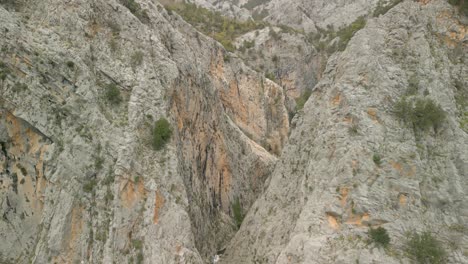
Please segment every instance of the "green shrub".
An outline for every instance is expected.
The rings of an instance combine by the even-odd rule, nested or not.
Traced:
[[[144,256],[142,251],[140,250],[137,255],[136,262],[136,264],[142,264],[144,259]]]
[[[131,59],[130,64],[131,64],[133,68],[135,68],[143,63],[143,59],[144,55],[142,51],[136,51],[131,57]]]
[[[170,139],[172,134],[172,130],[171,130],[169,122],[164,118],[160,118],[155,124],[155,126],[153,130],[153,146],[155,150],[161,150]]]
[[[75,65],[73,61],[67,61],[66,65],[68,66],[66,67],[73,69]]]
[[[97,182],[97,180],[95,179],[91,179],[83,185],[83,191],[89,193],[91,193],[93,191],[95,186],[96,186]]]
[[[272,39],[277,40],[281,39],[279,38],[281,37],[279,33],[277,33],[274,29],[270,27],[269,30],[269,35]]]
[[[418,99],[415,104],[413,115],[413,123],[418,127],[424,130],[434,126],[435,129],[441,125],[445,118],[445,113],[440,106],[436,104],[433,100],[429,99]]]
[[[382,227],[375,228],[377,229],[370,228],[368,233],[371,240],[376,245],[385,247],[385,246],[389,245],[390,241],[390,238],[388,234],[386,229]]]
[[[348,133],[351,135],[358,135],[359,133],[359,126],[356,124],[352,124],[348,129]]]
[[[443,109],[438,105],[431,99],[425,98],[417,98],[413,103],[408,98],[404,97],[394,105],[394,113],[403,121],[411,125],[415,128],[421,130],[426,130],[432,127],[432,128],[436,129],[441,126],[445,119],[446,115]]]
[[[115,84],[108,84],[105,91],[105,96],[106,98],[111,104],[116,105],[121,103],[122,99],[121,95],[120,90]]]
[[[142,9],[139,3],[138,3],[133,0],[120,0],[120,3],[124,6],[143,23],[148,23],[149,21],[149,17],[146,11],[147,10],[142,10]]]
[[[232,207],[234,218],[235,221],[238,228],[240,228],[241,225],[243,221],[244,217],[244,216],[242,213],[242,207],[241,207],[239,199],[237,198],[233,204]]]
[[[269,79],[273,81],[276,81],[276,78],[274,74],[270,72],[266,72],[265,74],[265,78]]]
[[[256,7],[268,2],[268,0],[249,0],[249,1],[241,7],[245,8],[249,10],[253,10]]]
[[[251,48],[255,46],[255,40],[249,41],[244,40],[242,46],[240,47],[240,51],[244,52],[246,50]]]
[[[134,249],[139,250],[143,248],[143,242],[141,240],[135,239],[133,241],[132,239],[132,244]]]
[[[380,154],[376,153],[374,153],[373,156],[373,160],[376,165],[379,166],[382,164],[382,158]]]
[[[403,1],[404,0],[395,0],[391,2],[384,5],[384,1],[380,0],[382,1],[379,1],[377,6],[373,13],[373,16],[376,17],[385,14],[391,9]]]
[[[3,82],[6,78],[8,74],[9,75],[11,72],[7,65],[3,62],[0,61],[0,78]]]
[[[10,8],[14,10],[18,9],[22,4],[20,1],[14,0],[0,0],[0,5],[3,5],[6,9],[10,9]]]
[[[406,244],[406,251],[410,257],[418,263],[423,264],[441,264],[446,263],[446,258],[447,254],[439,241],[429,232],[425,232],[421,234],[415,233],[411,234]]]
[[[301,95],[300,97],[296,99],[296,110],[302,110],[305,104],[309,98],[311,96],[312,92],[311,90],[305,90]]]
[[[18,82],[17,81],[14,85],[12,90],[16,92],[22,92],[27,90],[28,88],[28,86],[26,84]]]
[[[338,45],[338,50],[343,51],[346,47],[348,43],[355,34],[358,31],[365,27],[366,23],[366,19],[363,17],[359,17],[352,23],[346,27],[343,28],[339,30],[336,34],[340,39],[340,41]]]
[[[448,2],[452,5],[458,6],[460,12],[466,16],[468,16],[468,1],[466,0],[448,0]]]

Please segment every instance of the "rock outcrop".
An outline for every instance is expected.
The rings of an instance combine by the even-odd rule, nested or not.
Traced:
[[[123,0],[53,0],[5,1],[0,3],[0,263],[211,263],[217,253],[221,263],[411,263],[405,251],[408,232],[432,231],[448,253],[447,263],[468,263],[468,174],[468,111],[467,20],[444,0],[420,1],[318,1],[245,1],[191,1],[240,20],[255,18],[270,23],[236,38],[234,54],[225,50],[222,45],[195,29],[174,11],[161,5],[181,1]],[[172,136],[161,149],[153,147],[156,121],[168,119]],[[392,241],[384,250],[368,242],[368,228],[385,227]],[[409,116],[408,102],[435,102],[430,110]],[[313,91],[303,110],[295,109],[293,100],[307,90]],[[352,22],[363,15],[367,21],[354,28]],[[329,45],[330,53],[319,45]]]
[[[1,37],[1,94],[0,139],[2,143],[1,162],[1,199],[3,219],[0,226],[3,242],[0,248],[2,262],[23,263],[102,263],[124,263],[131,260],[150,263],[204,263],[229,241],[237,228],[232,204],[239,203],[243,215],[255,199],[287,140],[289,125],[282,88],[246,66],[238,59],[224,62],[226,52],[219,44],[196,31],[177,15],[168,13],[162,6],[151,1],[139,1],[136,6],[125,6],[126,1],[78,1],[66,2],[49,0],[0,6]],[[172,122],[173,138],[163,151],[155,151],[152,147],[152,126],[159,117],[165,117]],[[107,91],[117,87],[118,95]]]
[[[220,263],[402,263],[409,263],[405,250],[406,232],[431,230],[442,241],[448,253],[447,263],[468,263],[466,225],[468,216],[467,199],[468,134],[463,129],[463,116],[466,111],[466,104],[461,106],[460,101],[466,101],[467,73],[467,45],[465,32],[466,26],[459,23],[457,13],[444,1],[432,1],[426,4],[406,1],[379,18],[369,20],[366,27],[355,35],[344,52],[335,54],[329,61],[323,78],[315,88],[301,115],[293,120],[293,132],[264,194],[256,201]],[[445,122],[439,128],[422,131],[404,123],[395,116],[395,105],[413,85],[412,96],[431,99],[437,102],[447,114]],[[392,243],[386,251],[367,243],[367,230],[381,226],[388,230]]]

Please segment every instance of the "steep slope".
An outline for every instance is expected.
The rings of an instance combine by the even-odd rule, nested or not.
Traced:
[[[289,142],[277,164],[264,194],[256,201],[220,262],[230,263],[410,263],[405,250],[408,232],[430,231],[440,241],[448,254],[448,259],[442,263],[468,263],[468,206],[468,137],[466,129],[466,107],[468,80],[466,25],[460,24],[457,12],[445,1],[405,1],[379,18],[369,20],[366,27],[355,35],[344,52],[335,54],[329,61],[323,78],[315,88],[301,115],[293,120],[293,129]],[[398,118],[398,103],[402,100],[434,100],[446,114],[446,120],[425,127],[415,121],[425,119],[430,112],[425,112],[414,121],[405,122]],[[368,243],[368,229],[381,226],[388,230],[391,240],[389,247],[385,250]]]
[[[227,242],[237,229],[233,204],[241,215],[250,207],[276,160],[275,153],[280,153],[287,139],[289,127],[282,89],[235,58],[225,62],[226,51],[216,42],[197,32],[175,14],[169,14],[161,5],[151,1],[38,1],[10,2],[0,5],[1,45],[0,70],[0,140],[1,144],[0,165],[0,200],[2,216],[0,223],[0,263],[124,263],[129,262],[164,263],[204,263]],[[152,146],[154,122],[164,117],[170,121],[173,137],[163,150],[155,151]]]
[[[312,89],[320,79],[328,57],[337,50],[343,50],[350,38],[367,18],[384,14],[402,0],[386,1],[382,0],[358,1],[285,1],[280,0],[270,1],[257,0],[245,1],[226,1],[196,0],[190,1],[198,6],[188,4],[184,5],[181,1],[171,0],[164,1],[167,6],[185,6],[183,16],[190,22],[194,24],[208,35],[221,38],[221,43],[232,46],[224,37],[233,35],[228,29],[235,29],[242,25],[225,23],[220,28],[212,29],[209,24],[220,14],[248,23],[255,23],[261,27],[252,30],[241,36],[236,37],[234,52],[253,68],[260,72],[265,72],[266,76],[281,85],[288,96],[288,108],[291,114],[295,114],[295,107],[294,100],[303,102]],[[209,16],[207,11],[201,13],[202,9],[215,11]]]
[[[206,8],[218,11],[226,15],[239,19],[244,20],[253,18],[259,20],[263,20],[276,25],[286,25],[307,32],[317,32],[318,27],[324,29],[331,26],[337,29],[344,26],[348,25],[361,16],[365,16],[372,13],[378,9],[384,9],[402,1],[398,0],[360,0],[356,1],[336,0],[327,1],[317,0],[302,0],[298,1],[276,0],[241,0],[237,1],[223,0],[191,0],[190,2],[196,3]],[[180,2],[175,0],[166,0],[163,2]]]

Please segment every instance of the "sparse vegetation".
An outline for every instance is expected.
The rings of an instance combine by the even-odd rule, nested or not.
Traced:
[[[269,72],[266,72],[265,74],[265,78],[269,79],[273,81],[276,81],[276,77],[273,73]]]
[[[382,158],[380,154],[378,153],[374,153],[373,155],[373,159],[374,163],[378,166],[381,166],[382,162]]]
[[[468,16],[468,1],[466,0],[448,0],[448,2],[452,5],[457,6],[460,11],[460,13],[465,14],[463,15]]]
[[[90,180],[86,182],[83,186],[83,191],[87,193],[89,193],[93,192],[94,189],[97,183],[97,180],[95,179],[90,179]]]
[[[10,70],[7,65],[3,62],[0,61],[0,80],[4,81],[6,79],[7,75],[11,74],[10,73]]]
[[[16,82],[13,87],[13,91],[16,92],[22,92],[27,90],[28,88],[28,86],[26,84],[18,82]]]
[[[135,263],[139,264],[143,263],[144,256],[143,253],[143,242],[140,240],[135,239],[135,240],[132,241],[132,245],[135,251],[137,251],[137,254]]]
[[[14,0],[0,0],[0,5],[3,5],[6,9],[10,9],[11,8],[15,10],[16,9],[21,6],[22,3],[20,1]]]
[[[120,0],[120,3],[124,6],[143,23],[148,23],[149,21],[149,17],[146,11],[142,9],[139,3],[135,2],[135,0]]]
[[[66,64],[68,68],[73,69],[75,65],[73,61],[67,61]]]
[[[207,9],[195,5],[195,4],[186,3],[182,4],[167,5],[166,9],[171,12],[175,12],[184,18],[184,20],[191,24],[205,34],[214,38],[223,45],[226,49],[231,52],[235,50],[233,43],[236,38],[248,32],[258,29],[264,28],[266,24],[262,22],[251,21],[251,20],[243,22],[222,16],[219,12],[213,12]]]
[[[244,216],[242,213],[242,208],[239,199],[237,198],[232,205],[233,215],[234,215],[234,219],[238,228],[240,228],[241,225],[243,221],[244,217]]]
[[[458,81],[455,81],[455,89],[456,87],[455,99],[458,112],[459,120],[460,127],[465,131],[468,132],[468,91],[462,82]]]
[[[353,123],[348,129],[349,134],[352,135],[358,135],[359,133],[359,126],[357,124]]]
[[[131,56],[131,60],[130,63],[134,69],[138,66],[139,66],[143,63],[143,59],[144,55],[142,51],[137,51]]]
[[[100,156],[96,156],[95,159],[95,169],[97,170],[101,170],[103,166],[104,160],[104,158]]]
[[[137,239],[133,239],[135,240],[132,240],[132,245],[134,249],[138,250],[142,249],[143,245],[142,241]]]
[[[398,118],[399,118],[406,123],[412,125],[416,129],[422,130],[426,130],[432,127],[432,128],[436,129],[441,126],[445,119],[446,115],[443,109],[438,105],[431,99],[427,98],[418,98],[415,100],[408,99],[407,97],[403,97],[400,101],[396,103],[394,107],[394,111]]]
[[[122,100],[120,90],[114,83],[107,85],[105,91],[105,97],[111,104],[116,105],[120,104]]]
[[[296,110],[298,111],[302,109],[309,98],[311,96],[312,92],[311,90],[304,90],[300,97],[296,99]]]
[[[358,18],[351,24],[336,31],[333,26],[329,25],[326,29],[317,27],[318,33],[310,33],[308,36],[308,41],[313,44],[317,51],[326,53],[331,54],[337,51],[342,51],[346,48],[348,43],[351,39],[356,33],[356,32],[365,27],[366,23],[366,18],[362,16]],[[339,37],[339,41],[331,46],[331,42],[337,37]]]
[[[341,29],[336,33],[337,35],[340,39],[340,41],[338,45],[338,49],[339,51],[343,51],[346,47],[348,43],[355,34],[357,32],[361,29],[365,27],[366,23],[366,19],[363,17],[359,17],[352,23],[348,26]]]
[[[382,246],[384,247],[388,246],[390,242],[390,238],[388,234],[386,229],[382,227],[380,227],[373,229],[374,228],[370,228],[368,233],[370,238],[372,242],[378,246]]]
[[[385,2],[381,0],[382,1],[379,1],[377,6],[373,13],[373,16],[376,17],[386,14],[388,11],[403,1],[404,0],[395,0],[389,3]]]
[[[256,7],[268,2],[268,0],[249,0],[249,1],[241,7],[245,8],[249,10],[253,10]]]
[[[242,46],[240,47],[240,51],[244,52],[246,50],[251,48],[255,46],[255,42],[254,40],[250,41],[248,41],[244,40]]]
[[[430,232],[423,232],[421,235],[415,232],[410,235],[409,239],[406,244],[406,251],[411,258],[415,261],[420,264],[441,264],[446,263],[446,258],[447,254],[442,245]]]
[[[169,122],[164,118],[160,118],[155,124],[155,126],[153,130],[153,146],[155,150],[161,150],[170,139],[172,134],[172,130],[171,130]]]
[[[114,21],[110,20],[107,23],[108,26],[111,30],[113,36],[118,36],[120,34],[121,30],[121,28],[119,24]]]

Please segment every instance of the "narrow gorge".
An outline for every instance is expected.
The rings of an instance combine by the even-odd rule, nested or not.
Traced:
[[[296,263],[468,263],[468,0],[301,0],[297,1],[277,0],[68,0],[0,0],[0,240],[0,263],[197,263],[201,264]]]

